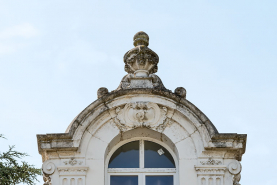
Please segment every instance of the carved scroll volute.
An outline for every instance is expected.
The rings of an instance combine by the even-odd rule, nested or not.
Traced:
[[[229,162],[228,169],[231,175],[232,173],[233,177],[233,185],[240,185],[239,180],[240,182],[241,177],[240,172],[241,174],[241,170],[242,168],[240,162],[236,160],[232,161],[230,164]]]
[[[241,166],[240,162],[239,162],[236,160],[232,161],[230,164],[229,162],[228,168],[229,172],[233,175],[237,175],[238,174],[241,172]]]
[[[139,101],[138,102],[134,102],[126,104],[124,108],[117,107],[115,111],[116,113],[115,121],[119,128],[123,131],[129,130],[133,128],[142,127],[146,127],[150,128],[155,129],[160,125],[165,123],[166,118],[167,108],[165,107],[160,108],[157,104],[151,102],[147,102]]]
[[[45,161],[42,166],[42,169],[45,174],[49,175],[53,174],[56,168],[55,164],[49,161]]]
[[[55,172],[56,168],[55,164],[54,163],[49,161],[45,161],[42,166],[43,176],[44,184],[42,185],[51,185],[52,183],[51,184],[51,179],[50,175],[51,175]]]

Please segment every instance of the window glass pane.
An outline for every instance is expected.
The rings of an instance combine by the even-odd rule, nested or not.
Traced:
[[[122,146],[114,152],[109,162],[108,168],[139,168],[139,141],[133,141]]]
[[[173,176],[146,176],[146,185],[173,185]]]
[[[110,185],[138,185],[138,176],[111,176],[110,179]]]
[[[145,141],[144,145],[145,151],[144,150],[145,158],[144,164],[145,168],[175,168],[175,165],[174,160],[170,153],[163,147],[156,143],[148,141]]]

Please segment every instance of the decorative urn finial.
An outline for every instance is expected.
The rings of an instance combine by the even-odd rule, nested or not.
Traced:
[[[128,74],[124,76],[117,90],[126,89],[144,88],[157,89],[161,90],[168,91],[164,86],[161,80],[155,73],[157,72],[159,59],[158,55],[148,47],[149,43],[149,36],[145,32],[141,31],[134,35],[133,40],[134,48],[125,53],[124,57],[123,57],[125,65],[125,70]]]
[[[141,78],[149,77],[150,74],[156,73],[158,68],[157,65],[159,61],[159,58],[157,54],[149,48],[147,47],[149,44],[149,37],[145,32],[139,31],[141,32],[136,33],[133,38],[134,42],[133,43],[135,47],[127,52],[124,56],[125,70],[128,73],[134,74],[134,77]]]

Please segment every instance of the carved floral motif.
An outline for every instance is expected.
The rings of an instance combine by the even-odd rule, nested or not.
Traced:
[[[81,165],[83,162],[84,161],[77,161],[76,159],[72,158],[71,159],[67,161],[63,161],[64,164],[66,165],[70,164],[69,165],[73,166],[77,164]]]
[[[206,161],[201,161],[199,162],[203,165],[219,165],[223,163],[219,160],[215,160],[211,158],[210,158]]]
[[[86,174],[88,170],[88,166],[66,166],[68,167],[64,166],[60,166],[62,167],[57,167],[57,171],[58,171],[60,175],[86,175]]]
[[[88,170],[86,169],[73,169],[67,168],[69,169],[58,169],[59,172],[66,172],[70,173],[75,172],[85,172]]]
[[[115,110],[116,116],[114,119],[115,122],[121,131],[125,131],[129,130],[133,128],[142,127],[146,127],[154,129],[158,131],[163,131],[166,125],[167,116],[166,118],[167,111],[167,107],[159,107],[157,104],[150,102],[136,101],[138,102],[134,102],[126,104],[124,108],[118,107]]]
[[[69,166],[67,167],[59,167],[57,168],[60,175],[86,175],[87,171],[88,171],[88,167],[86,166]]]
[[[196,170],[198,173],[205,174],[224,174],[224,173],[226,169],[227,168],[196,168]]]

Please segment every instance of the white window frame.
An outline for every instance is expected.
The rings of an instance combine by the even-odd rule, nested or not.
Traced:
[[[138,176],[138,185],[146,185],[146,176],[173,176],[173,185],[179,185],[178,168],[178,162],[176,154],[173,152],[171,148],[166,145],[162,142],[151,138],[134,138],[132,139],[126,140],[119,143],[115,146],[112,149],[107,156],[106,159],[105,165],[106,173],[105,185],[110,185],[110,177],[114,175],[117,176]],[[158,144],[162,146],[167,149],[173,158],[175,163],[175,168],[144,168],[144,141],[150,141]],[[125,144],[134,141],[136,141],[139,140],[139,163],[140,167],[138,168],[108,168],[108,164],[111,157],[116,150]]]

